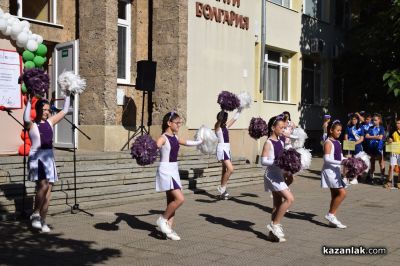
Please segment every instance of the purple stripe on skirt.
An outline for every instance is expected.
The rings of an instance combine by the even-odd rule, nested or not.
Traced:
[[[174,191],[176,189],[181,189],[181,188],[174,179],[175,178],[172,178],[173,183],[173,187]]]

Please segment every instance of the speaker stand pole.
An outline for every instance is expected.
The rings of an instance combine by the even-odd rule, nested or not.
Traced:
[[[144,134],[150,134],[144,125],[144,111],[145,97],[146,93],[144,89],[142,92],[143,96],[142,97],[141,123],[139,127],[135,130],[134,134],[130,137],[129,138],[126,144],[122,147],[121,151],[123,151],[127,145],[129,150],[129,145],[130,141],[140,134],[141,136]]]

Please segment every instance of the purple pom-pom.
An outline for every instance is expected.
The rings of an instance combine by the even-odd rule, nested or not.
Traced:
[[[292,174],[294,174],[300,171],[302,167],[301,162],[301,154],[296,151],[297,150],[290,148],[292,149],[284,150],[282,153],[276,160],[275,163],[278,167],[285,171],[289,172]]]
[[[343,160],[343,165],[345,168],[345,176],[348,178],[355,178],[363,173],[368,167],[365,162],[362,159],[358,158],[354,158],[353,157]]]
[[[221,108],[222,109],[228,111],[232,111],[236,109],[240,106],[240,101],[238,97],[234,94],[230,92],[226,91],[222,91],[218,96],[218,98],[217,103],[220,104]]]
[[[46,74],[44,70],[36,68],[31,68],[33,69],[26,69],[22,75],[22,79],[26,86],[28,91],[28,93],[32,93],[41,97],[43,97],[48,93],[49,85],[49,77],[47,73]]]
[[[255,118],[253,117],[250,122],[249,129],[248,127],[249,134],[252,138],[257,139],[258,139],[266,135],[267,135],[268,129],[268,127],[266,121],[259,117],[260,118]]]
[[[158,152],[158,148],[156,142],[148,135],[142,135],[137,138],[133,144],[131,148],[131,152],[132,158],[136,160],[138,164],[143,166],[148,165],[154,163],[157,157]]]

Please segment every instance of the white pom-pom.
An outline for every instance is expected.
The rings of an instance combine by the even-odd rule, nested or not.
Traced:
[[[66,90],[72,93],[73,94],[81,94],[85,89],[86,85],[86,81],[80,77],[81,76],[75,74],[71,71],[64,71],[58,78],[58,84],[60,87],[61,91],[65,94]]]
[[[22,23],[21,24],[24,30],[26,27],[28,31],[30,27],[30,23],[28,21],[24,20],[20,22]]]
[[[304,145],[305,141],[308,137],[304,130],[302,128],[298,127],[294,129],[291,135],[292,135],[291,137],[292,147],[296,149],[304,147]]]
[[[204,154],[210,155],[216,153],[216,149],[218,141],[218,139],[215,134],[212,130],[202,125],[197,132],[195,136],[196,139],[201,139],[203,140],[202,144],[198,145],[197,148]]]
[[[368,173],[368,172],[370,168],[371,163],[370,162],[370,156],[366,153],[362,151],[363,152],[360,152],[356,155],[353,157],[358,158],[359,158],[363,160],[367,166],[367,168],[364,172]]]
[[[312,159],[312,155],[309,149],[301,148],[295,150],[301,154],[301,160],[302,170],[308,169],[310,168]]]
[[[252,101],[251,97],[249,93],[244,91],[242,91],[236,96],[239,98],[240,102],[240,109],[249,108],[251,105]]]

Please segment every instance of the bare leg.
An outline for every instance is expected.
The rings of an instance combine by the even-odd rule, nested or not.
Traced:
[[[330,213],[334,215],[336,215],[337,210],[340,205],[345,198],[346,196],[346,190],[343,188],[332,188],[330,189],[331,193],[331,200],[329,212]]]
[[[223,169],[221,181],[221,186],[224,187],[227,185],[229,179],[232,174],[234,169],[231,161],[229,160],[225,160],[221,163],[223,164]]]
[[[167,201],[167,208],[168,206],[172,201],[173,203],[174,198],[172,194],[173,193],[167,193],[170,191],[166,191]],[[172,228],[175,214],[175,211],[170,218],[169,217],[168,222],[171,228]]]
[[[371,162],[370,173],[372,179],[375,171],[375,155],[371,155],[370,162]]]
[[[43,222],[45,222],[46,217],[48,212],[49,205],[51,197],[51,192],[53,184],[52,183],[48,183],[46,193],[41,210],[40,209],[40,214]]]
[[[379,164],[380,166],[381,176],[382,178],[385,174],[385,163],[383,154],[382,154],[378,156]]]
[[[43,206],[46,200],[46,196],[48,188],[48,183],[46,179],[42,179],[42,180],[37,181],[37,192],[35,198],[35,207],[34,212],[36,213],[40,213],[40,216],[43,208]]]
[[[294,197],[292,193],[287,189],[282,191],[273,192],[274,204],[278,204],[272,221],[274,225],[275,224],[280,224],[281,220],[284,216],[286,212],[293,203],[294,201]],[[279,198],[281,203],[279,205]],[[276,203],[275,200],[276,197],[279,197],[276,199]],[[284,199],[284,201],[281,200]]]
[[[181,190],[180,189],[176,189],[174,190],[170,190],[166,192],[167,194],[167,200],[168,202],[168,197],[170,197],[170,202],[169,202],[165,211],[163,214],[163,217],[168,220],[170,220],[171,217],[174,217],[175,211],[183,204],[184,200],[184,196]]]
[[[277,211],[280,207],[281,203],[282,205],[283,199],[279,194],[274,194],[273,192],[273,209],[271,213],[271,221],[275,221],[274,220],[276,216]]]

